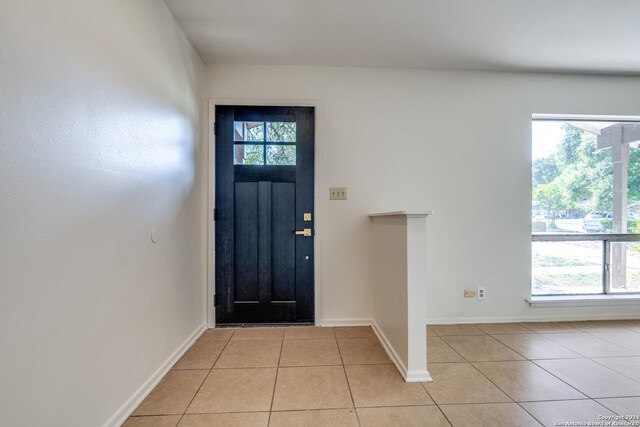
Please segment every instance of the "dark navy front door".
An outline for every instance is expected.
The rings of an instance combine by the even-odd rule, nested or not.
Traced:
[[[215,200],[216,324],[302,323],[314,321],[314,189],[314,108],[308,107],[216,106],[215,167],[216,196]]]

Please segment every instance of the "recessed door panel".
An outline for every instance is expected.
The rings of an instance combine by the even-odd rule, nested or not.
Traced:
[[[295,250],[296,236],[293,232],[295,228],[295,183],[277,183],[272,183],[273,211],[273,244],[272,248],[273,258],[273,275],[272,298],[277,301],[295,301]]]
[[[234,203],[235,227],[234,231],[235,235],[235,274],[234,301],[258,301],[258,295],[258,210],[258,184],[251,182],[235,183],[235,198]]]

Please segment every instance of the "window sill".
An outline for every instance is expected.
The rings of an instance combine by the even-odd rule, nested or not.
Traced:
[[[524,300],[533,308],[558,307],[577,307],[602,306],[640,305],[640,294],[634,294],[632,295],[611,295],[563,296],[532,296]]]

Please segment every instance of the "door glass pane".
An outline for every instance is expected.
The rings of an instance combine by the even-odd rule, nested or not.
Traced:
[[[640,292],[640,242],[610,242],[611,249],[610,258],[610,293]]]
[[[267,142],[282,142],[291,143],[296,142],[296,122],[267,122]]]
[[[239,142],[260,142],[264,141],[264,122],[234,122],[234,141]]]
[[[602,259],[603,255],[602,242],[598,241],[568,241],[564,242],[532,242],[532,295],[569,294],[598,294],[603,293],[602,282]]]
[[[292,145],[267,145],[267,165],[296,165],[296,146]]]
[[[264,165],[264,145],[253,145],[235,144],[234,147],[234,165]]]

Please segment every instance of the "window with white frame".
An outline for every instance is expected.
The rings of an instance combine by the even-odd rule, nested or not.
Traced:
[[[640,149],[640,122],[628,121],[553,119],[534,119],[532,125],[532,295],[571,295],[640,293]]]

